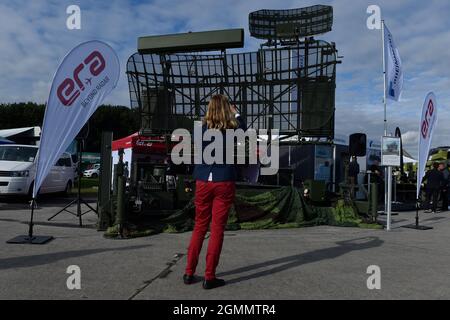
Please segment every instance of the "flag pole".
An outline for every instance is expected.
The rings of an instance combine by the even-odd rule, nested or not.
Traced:
[[[386,80],[386,68],[385,47],[384,26],[384,20],[382,20],[381,22],[381,26],[382,46],[382,55],[383,75],[383,90],[384,88],[383,95],[384,115],[384,136],[387,136],[387,106],[386,89],[387,85]]]
[[[392,168],[389,166],[387,166],[384,174],[385,178],[384,185],[385,183],[384,193],[385,197],[384,198],[385,201],[384,212],[387,216],[387,223],[386,230],[390,232],[391,226],[391,202],[392,180]],[[387,115],[387,105],[386,88],[387,90],[386,73],[385,38],[385,34],[384,30],[385,26],[384,20],[381,20],[382,51],[383,76],[383,95],[384,117],[384,136],[388,136]]]
[[[34,209],[36,204],[34,195],[31,201],[31,214],[29,223],[29,227],[28,236],[30,243],[31,243],[33,239],[33,235],[34,219]]]

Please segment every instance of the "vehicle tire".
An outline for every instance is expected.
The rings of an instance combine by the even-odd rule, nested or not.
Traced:
[[[63,193],[65,196],[69,195],[69,194],[72,190],[72,181],[69,180],[66,185],[66,187]]]
[[[91,176],[91,178],[95,179],[98,178],[98,174],[97,173],[93,173]]]

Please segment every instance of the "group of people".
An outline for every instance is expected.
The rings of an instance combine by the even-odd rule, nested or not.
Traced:
[[[432,169],[428,170],[425,175],[423,180],[425,184],[427,211],[425,212],[431,213],[429,212],[436,213],[438,209],[438,204],[439,196],[441,197],[442,203],[440,210],[443,211],[448,211],[448,201],[450,182],[450,173],[449,169],[446,164],[434,162]]]
[[[427,213],[435,213],[438,211],[448,211],[448,201],[450,185],[450,166],[448,166],[444,163],[435,162],[430,170],[427,171],[423,179],[424,189],[426,196],[425,207]],[[376,160],[369,168],[371,175],[371,182],[377,184],[379,189],[378,193],[380,201],[384,196],[384,184],[383,171],[379,168],[379,164]],[[357,185],[357,176],[359,172],[359,166],[355,156],[353,157],[349,167],[349,176],[351,185]],[[368,181],[368,176],[366,173],[365,181],[366,185]],[[441,207],[438,209],[439,199],[441,200]]]

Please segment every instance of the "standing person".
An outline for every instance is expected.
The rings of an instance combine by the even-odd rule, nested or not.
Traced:
[[[234,200],[235,194],[235,181],[238,175],[235,164],[218,163],[206,164],[202,158],[202,164],[195,165],[194,176],[196,181],[195,200],[195,225],[188,251],[187,264],[183,278],[185,284],[191,284],[195,282],[194,276],[203,242],[210,223],[210,237],[207,251],[205,277],[203,284],[203,289],[211,289],[225,285],[225,280],[217,279],[215,274],[222,248],[224,233],[228,218],[228,212]],[[223,140],[226,145],[225,130],[239,128],[246,130],[245,123],[238,113],[235,106],[231,106],[226,97],[222,95],[214,95],[209,103],[207,111],[202,128],[203,134],[208,130],[220,130],[224,136]],[[202,152],[210,142],[203,141],[202,146]],[[226,151],[224,146],[224,160]]]
[[[428,206],[428,210],[425,212],[430,213],[436,213],[437,209],[439,193],[444,180],[443,173],[439,169],[439,164],[435,162],[433,165],[433,169],[428,170],[423,178],[426,182],[425,191],[426,189],[426,202]]]
[[[442,172],[443,176],[443,182],[441,188],[441,194],[442,204],[441,211],[443,212],[448,210],[448,199],[449,195],[448,190],[450,182],[450,173],[448,168],[445,163],[441,163],[439,166],[439,170]]]

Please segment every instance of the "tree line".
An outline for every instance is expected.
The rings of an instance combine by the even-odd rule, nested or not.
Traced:
[[[113,131],[115,140],[129,135],[139,130],[139,115],[137,110],[128,108],[124,106],[103,105],[98,108],[89,121],[89,134],[85,144],[85,151],[90,152],[100,152],[101,136],[101,131]],[[18,103],[0,104],[0,129],[4,129],[39,126],[42,127],[43,120],[45,109],[45,105],[31,102],[25,103]]]

